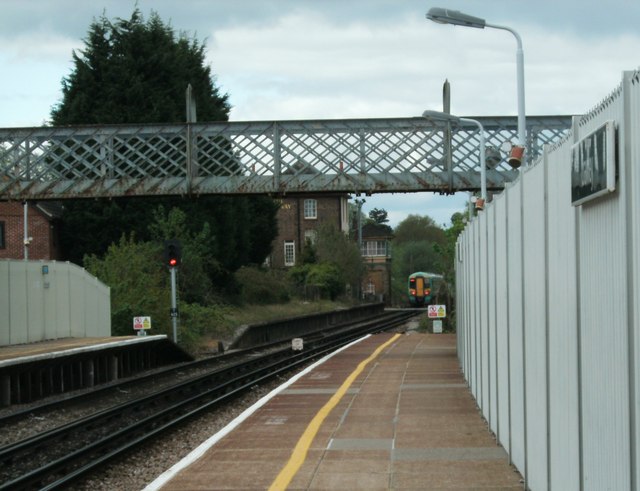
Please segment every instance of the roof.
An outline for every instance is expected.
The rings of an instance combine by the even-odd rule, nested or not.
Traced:
[[[56,219],[61,217],[63,212],[63,206],[62,202],[58,201],[48,201],[44,202],[37,202],[36,207],[50,219]]]
[[[391,238],[393,235],[393,229],[389,225],[383,224],[372,223],[368,223],[362,226],[362,238],[373,237],[380,237]]]

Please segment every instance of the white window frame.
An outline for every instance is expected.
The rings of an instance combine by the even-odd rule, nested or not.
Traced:
[[[387,245],[387,241],[383,240],[372,240],[368,241],[363,241],[361,253],[363,256],[372,257],[386,257],[388,250]]]
[[[285,266],[295,266],[295,241],[284,241],[284,262]]]
[[[304,199],[304,219],[317,219],[317,199]]]
[[[375,284],[372,280],[373,279],[369,279],[368,282],[368,284],[366,286],[366,293],[373,295],[375,295],[375,289],[376,291]]]

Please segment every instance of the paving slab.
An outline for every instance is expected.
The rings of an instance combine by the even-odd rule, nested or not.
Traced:
[[[369,490],[522,489],[521,475],[509,463],[508,456],[489,431],[463,378],[456,355],[454,334],[421,334],[413,332],[395,338],[386,333],[369,337],[336,354],[276,394],[224,437],[206,449],[199,449],[200,456],[182,464],[182,470],[171,472],[147,488],[167,491],[265,489],[311,490]],[[280,480],[291,464],[292,458],[300,461],[284,480]],[[385,342],[390,342],[374,359],[369,357]],[[349,386],[343,385],[351,375],[353,379]],[[357,369],[364,361],[365,365],[357,374]],[[316,428],[308,438],[310,428]]]

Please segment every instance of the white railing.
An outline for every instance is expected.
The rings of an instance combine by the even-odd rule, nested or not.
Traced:
[[[486,420],[515,465],[525,477],[526,487],[533,490],[627,490],[639,488],[640,376],[640,72],[625,72],[620,87],[587,115],[574,118],[572,131],[563,141],[546,147],[541,157],[487,206],[485,211],[468,225],[457,243],[457,306],[459,358],[467,380]],[[617,167],[616,190],[579,206],[572,206],[572,146],[607,121],[613,121],[617,129]]]

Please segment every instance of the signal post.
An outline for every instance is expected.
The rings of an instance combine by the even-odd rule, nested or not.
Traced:
[[[181,251],[180,242],[176,240],[168,240],[164,242],[165,250],[165,261],[170,270],[171,286],[171,302],[170,315],[172,319],[173,335],[174,343],[178,343],[177,330],[177,324],[178,312],[176,295],[176,270],[180,263],[181,255]]]

